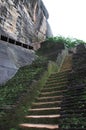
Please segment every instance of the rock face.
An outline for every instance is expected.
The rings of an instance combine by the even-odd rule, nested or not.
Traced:
[[[23,42],[27,44],[29,44],[36,41],[36,42],[44,39],[48,36],[52,36],[52,32],[50,32],[50,28],[48,24],[47,20],[49,16],[47,11],[42,1],[43,0],[0,0],[0,34],[6,35],[11,37],[21,42]]]
[[[46,37],[51,36],[52,36],[52,33],[47,20],[49,16],[47,11],[42,1],[43,0],[0,0],[0,36],[2,35],[23,43],[29,45],[32,43],[38,42],[45,39]],[[31,64],[32,62],[35,58],[35,52],[32,50],[26,49],[22,47],[10,44],[10,43],[0,40],[0,84],[3,84],[13,76],[14,76],[17,71],[20,68],[18,67],[24,66],[28,64]]]

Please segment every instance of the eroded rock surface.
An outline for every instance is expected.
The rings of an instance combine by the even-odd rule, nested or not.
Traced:
[[[50,32],[50,28],[48,24],[47,20],[49,16],[47,10],[44,5],[42,1],[43,0],[0,0],[0,33],[4,35],[4,34],[9,36],[17,40],[25,43],[28,44],[42,40],[46,38],[46,36],[48,36],[52,35],[52,32]]]

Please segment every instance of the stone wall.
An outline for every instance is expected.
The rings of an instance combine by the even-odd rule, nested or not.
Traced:
[[[49,26],[47,22],[47,20],[49,16],[47,11],[42,1],[40,0],[0,0],[0,34],[7,35],[21,42],[23,42],[27,44],[33,43],[41,40],[42,38],[42,40],[46,38],[46,36],[50,36],[52,35],[52,31],[50,34],[50,30]],[[48,33],[49,31],[49,35]]]

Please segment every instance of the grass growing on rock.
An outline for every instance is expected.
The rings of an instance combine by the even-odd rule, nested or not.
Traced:
[[[47,61],[47,60],[43,58],[39,58],[31,65],[30,65],[20,68],[17,74],[10,80],[4,85],[0,87],[0,107],[4,105],[11,105],[15,103],[18,99],[18,97],[20,97],[22,93],[27,93],[27,89],[31,89],[29,87],[33,80],[35,81],[36,79],[37,81],[42,72],[46,69]]]
[[[24,116],[28,109],[31,105],[31,104],[33,100],[34,102],[35,98],[39,92],[40,88],[41,89],[39,85],[37,85],[38,82],[40,78],[47,69],[48,61],[46,58],[42,57],[38,57],[31,65],[28,65],[19,69],[19,70],[13,78],[8,81],[5,85],[1,86],[0,87],[0,129],[2,130],[7,129],[5,130],[10,130],[11,128],[15,126],[20,122],[21,122],[23,116]]]

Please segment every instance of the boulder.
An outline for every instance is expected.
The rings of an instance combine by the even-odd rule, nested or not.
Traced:
[[[6,42],[0,41],[0,84],[3,84],[4,83],[14,76],[20,67],[33,63],[31,62],[36,58],[35,53],[33,50],[26,49],[22,47],[14,45],[11,44]]]

